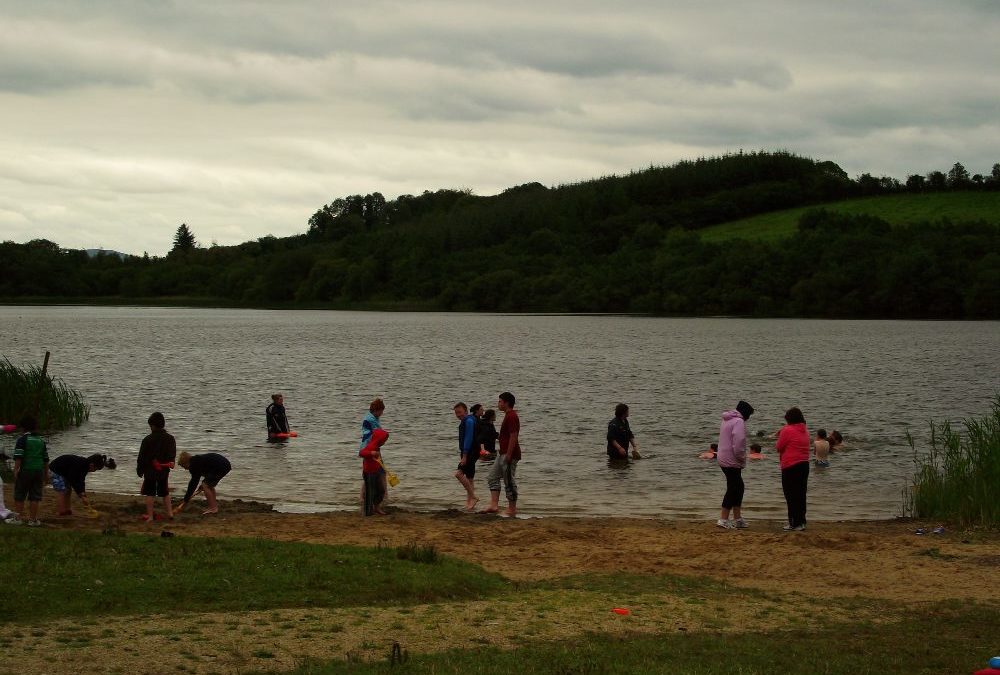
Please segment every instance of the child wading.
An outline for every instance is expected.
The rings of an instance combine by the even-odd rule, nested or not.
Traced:
[[[382,468],[380,463],[381,457],[380,449],[388,438],[388,432],[380,428],[376,428],[372,431],[370,439],[359,453],[363,460],[364,506],[364,516],[379,515],[385,515],[385,511],[381,509],[380,505],[384,499],[384,488],[381,480]]]

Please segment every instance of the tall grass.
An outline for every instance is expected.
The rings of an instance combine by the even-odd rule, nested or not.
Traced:
[[[964,433],[953,430],[949,423],[931,424],[930,452],[918,452],[913,437],[908,437],[917,466],[914,484],[908,495],[910,511],[919,518],[940,518],[966,525],[1000,526],[1000,394],[992,402],[992,412],[981,418],[963,419]]]
[[[34,414],[37,400],[37,417],[40,430],[58,430],[80,425],[89,418],[90,406],[85,403],[80,393],[69,387],[60,379],[43,376],[41,366],[17,368],[5,356],[0,363],[0,423],[16,425],[25,413]]]

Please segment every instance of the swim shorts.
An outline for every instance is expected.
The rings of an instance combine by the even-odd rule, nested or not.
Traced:
[[[169,494],[168,489],[168,475],[160,476],[149,476],[144,479],[141,487],[140,494],[144,496],[165,497]]]
[[[470,453],[466,462],[464,465],[460,465],[456,468],[460,471],[470,480],[474,478],[476,471],[476,466],[477,462],[475,458],[474,454]]]
[[[22,502],[26,500],[34,502],[38,502],[42,500],[43,476],[43,471],[39,470],[34,471],[22,469],[18,474],[15,481],[14,492],[14,500],[17,502]]]
[[[203,478],[203,483],[211,487],[216,487],[219,482],[229,473],[230,469],[226,469],[225,471],[219,473],[209,474],[205,474]]]
[[[64,478],[58,474],[50,472],[50,482],[54,490],[60,493],[65,493],[69,491],[69,488],[66,483]]]

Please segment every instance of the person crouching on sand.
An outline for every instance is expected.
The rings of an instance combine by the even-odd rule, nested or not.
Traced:
[[[49,467],[51,484],[57,495],[57,516],[72,516],[71,501],[72,494],[74,490],[86,508],[92,508],[86,493],[86,482],[87,474],[107,468],[112,469],[116,468],[115,460],[104,455],[94,454],[87,457],[72,455],[61,455],[51,462]]]
[[[197,455],[192,455],[187,452],[181,452],[178,458],[178,464],[190,472],[191,476],[186,492],[182,500],[173,510],[179,513],[184,509],[197,492],[204,492],[208,508],[201,515],[214,514],[218,512],[217,495],[216,486],[231,471],[231,463],[223,455],[216,453],[208,453]]]
[[[366,445],[362,448],[359,454],[363,458],[364,516],[379,515],[386,515],[385,511],[380,506],[384,499],[384,490],[381,478],[383,471],[380,449],[388,439],[389,433],[379,427],[372,431],[370,439]]]

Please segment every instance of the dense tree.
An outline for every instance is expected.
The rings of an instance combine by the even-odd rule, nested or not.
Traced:
[[[968,186],[971,181],[969,172],[960,162],[956,162],[949,171],[947,177],[947,183],[950,188],[955,189],[960,189]]]
[[[174,236],[173,243],[172,253],[187,253],[194,250],[196,246],[196,239],[186,223],[182,223],[178,228]]]

